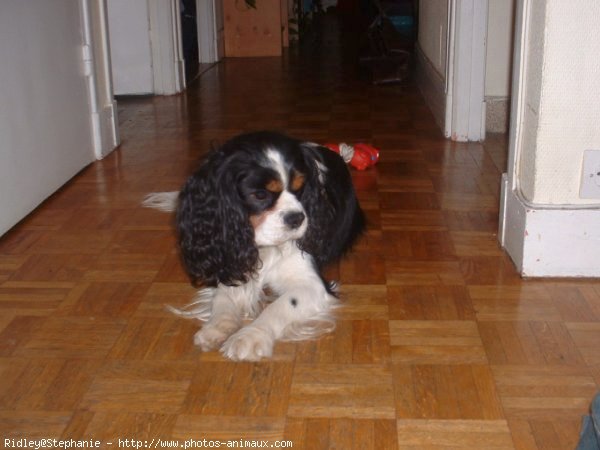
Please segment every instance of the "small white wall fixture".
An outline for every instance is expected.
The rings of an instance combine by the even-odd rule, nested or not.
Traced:
[[[444,130],[445,136],[456,141],[481,141],[485,139],[485,87],[488,0],[449,0],[448,52],[446,71],[446,114]]]

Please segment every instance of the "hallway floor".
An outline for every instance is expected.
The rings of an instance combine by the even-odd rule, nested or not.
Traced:
[[[292,441],[294,449],[573,449],[577,440],[581,419],[600,383],[600,280],[522,280],[496,242],[500,179],[506,163],[506,141],[492,135],[485,144],[455,144],[444,139],[414,84],[375,86],[357,73],[355,52],[344,44],[351,30],[333,28],[311,37],[311,46],[278,58],[228,59],[205,72],[184,95],[119,101],[122,146],[104,160],[92,164],[0,240],[0,438],[98,439],[104,448],[118,447],[118,439],[152,440],[156,438],[175,439],[182,444],[189,439]],[[228,362],[217,353],[202,353],[191,343],[198,324],[171,315],[163,305],[183,306],[195,294],[179,264],[170,215],[141,208],[140,201],[147,192],[177,190],[212,143],[222,141],[240,132],[274,128],[303,139],[319,142],[371,142],[382,151],[378,165],[363,172],[353,171],[356,189],[369,220],[369,230],[354,252],[325,275],[341,280],[343,304],[336,331],[315,342],[278,344],[273,359],[253,364]]]

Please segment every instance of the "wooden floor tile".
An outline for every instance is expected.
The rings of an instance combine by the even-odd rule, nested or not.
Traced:
[[[316,449],[370,449],[391,450],[400,448],[397,441],[396,422],[391,419],[342,419],[289,418],[286,423],[284,439],[292,441],[295,447]]]
[[[422,211],[416,210],[412,211],[396,210],[393,209],[388,211],[381,211],[381,226],[383,230],[390,231],[411,231],[415,230],[442,231],[447,230],[447,225],[442,213],[440,210]]]
[[[342,305],[336,312],[336,317],[342,320],[348,320],[352,319],[361,320],[387,320],[389,316],[388,309],[388,302],[387,289],[385,285],[356,285],[342,284],[340,288],[340,297],[342,301]]]
[[[537,419],[528,421],[520,419],[512,419],[508,421],[517,450],[540,450],[544,449],[553,450],[571,449],[576,447],[581,423],[580,419],[555,420],[557,419]]]
[[[556,307],[559,311],[563,320],[567,322],[588,322],[600,320],[600,315],[598,315],[598,296],[592,297],[586,297],[577,286],[550,284],[549,288],[550,298],[552,298]]]
[[[257,441],[270,440],[268,441],[284,440],[285,419],[282,417],[253,417],[241,416],[229,417],[225,420],[220,416],[203,415],[200,421],[198,416],[193,415],[182,414],[178,418],[173,431],[172,437],[181,441],[192,438],[193,439],[197,437],[203,439],[226,441],[252,440]]]
[[[577,349],[582,356],[586,364],[593,367],[600,367],[600,352],[598,349],[598,344],[600,341],[600,324],[586,322],[584,323],[565,323],[566,327]]]
[[[85,281],[110,282],[149,282],[153,281],[163,265],[166,258],[164,254],[151,255],[140,253],[125,253],[115,254],[111,249],[95,257],[89,268],[84,275]]]
[[[129,320],[127,325],[107,356],[109,359],[132,360],[181,360],[189,358],[195,350],[193,346],[193,336],[198,328],[192,321],[182,322],[175,317],[163,318],[136,317]]]
[[[76,300],[72,299],[68,302],[61,303],[61,311],[65,314],[73,316],[116,317],[129,317],[136,311],[139,305],[149,288],[149,284],[145,283],[139,283],[117,282],[92,282],[81,285],[83,290]]]
[[[512,366],[493,366],[492,368],[499,395],[507,418],[530,420],[539,420],[564,418],[579,419],[582,415],[587,413],[591,400],[597,389],[596,383],[585,367],[545,366]]]
[[[453,231],[450,234],[455,249],[456,255],[461,257],[480,256],[502,256],[502,251],[499,247],[495,233],[474,231]]]
[[[290,388],[292,380],[293,365],[288,362],[266,362],[258,364],[241,364],[228,362],[204,362],[201,367],[194,373],[184,407],[185,413],[213,416],[224,416],[281,417],[285,416],[287,409]]]
[[[351,284],[385,284],[386,280],[384,266],[385,263],[382,255],[371,251],[370,252],[357,250],[354,254],[340,262],[340,278]]]
[[[73,410],[77,408],[83,396],[87,391],[100,364],[98,361],[86,359],[71,359],[67,360],[55,359],[42,359],[28,360],[12,360],[10,366],[2,370],[3,385],[0,389],[0,410],[25,410],[64,411]]]
[[[521,364],[580,365],[584,364],[583,358],[564,323],[560,322],[521,321],[519,322],[480,322],[479,327],[488,358],[491,364]]]
[[[504,417],[499,396],[497,394],[492,373],[486,365],[416,365],[394,364],[393,369],[397,417],[404,418],[441,419],[482,419],[489,420],[500,419]]]
[[[104,448],[113,448],[119,445],[119,439],[123,447],[125,439],[137,441],[135,445],[150,445],[153,439],[171,440],[172,433],[177,419],[176,415],[160,413],[135,413],[115,411],[96,411],[87,420],[84,427],[78,430],[73,425],[73,419],[63,434],[62,439],[84,440],[89,439],[99,440],[104,444]]]
[[[125,324],[124,320],[89,317],[49,317],[35,330],[31,334],[30,339],[14,351],[15,355],[25,357],[88,358],[94,358],[106,356],[124,328]]]
[[[390,328],[390,339],[392,347],[392,361],[407,364],[486,364],[487,360],[484,347],[479,335],[476,322],[470,321],[407,321],[391,320],[389,324]]]
[[[386,366],[372,365],[349,365],[322,364],[318,365],[297,365],[295,369],[290,396],[288,414],[295,417],[333,417],[381,419],[394,417],[393,392],[391,371]]]
[[[390,286],[388,290],[389,308],[390,319],[397,320],[475,320],[475,313],[467,290],[461,286]]]
[[[459,262],[451,261],[402,261],[388,260],[386,263],[386,280],[388,285],[395,286],[401,285],[416,286],[464,286],[465,282],[462,276]]]
[[[4,411],[0,410],[0,433],[2,433],[4,444],[4,439],[15,439],[16,442],[25,436],[29,439],[44,439],[50,436],[60,436],[61,432],[66,428],[72,414],[68,412],[55,412],[39,411],[35,410],[31,411]]]
[[[439,203],[442,210],[464,212],[471,211],[496,212],[498,208],[498,200],[494,195],[478,194],[448,193],[438,194],[439,199]]]
[[[0,286],[0,311],[4,314],[10,314],[24,316],[46,316],[57,310],[61,304],[67,297],[70,291],[73,287],[73,283],[59,282],[13,282],[7,281]]]
[[[459,449],[467,450],[477,448],[509,450],[514,448],[511,438],[510,431],[506,422],[502,420],[488,421],[446,420],[398,420],[397,424],[398,430],[398,440],[401,448],[422,449],[440,448]]]
[[[122,363],[108,364],[100,370],[81,402],[81,407],[94,411],[123,411],[123,405],[127,405],[127,411],[138,413],[176,413],[180,412],[192,379],[193,366],[185,363],[177,363],[172,362]]]
[[[517,321],[524,320],[561,321],[560,312],[551,298],[544,284],[533,282],[531,283],[520,283],[512,286],[496,285],[474,285],[468,287],[469,293],[477,312],[477,319],[481,321]]]

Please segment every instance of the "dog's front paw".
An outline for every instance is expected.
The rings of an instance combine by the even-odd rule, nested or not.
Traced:
[[[227,339],[221,349],[223,355],[235,361],[257,361],[264,357],[269,357],[272,355],[274,340],[270,333],[257,327],[247,326],[237,332]]]
[[[214,326],[208,325],[204,325],[194,336],[194,344],[200,347],[202,351],[207,352],[219,348],[225,341],[230,335],[230,334]]]

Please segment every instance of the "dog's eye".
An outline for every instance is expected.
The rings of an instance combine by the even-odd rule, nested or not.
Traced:
[[[251,196],[255,199],[261,201],[266,200],[268,196],[269,195],[267,191],[260,189],[262,190],[257,190],[252,193]]]

